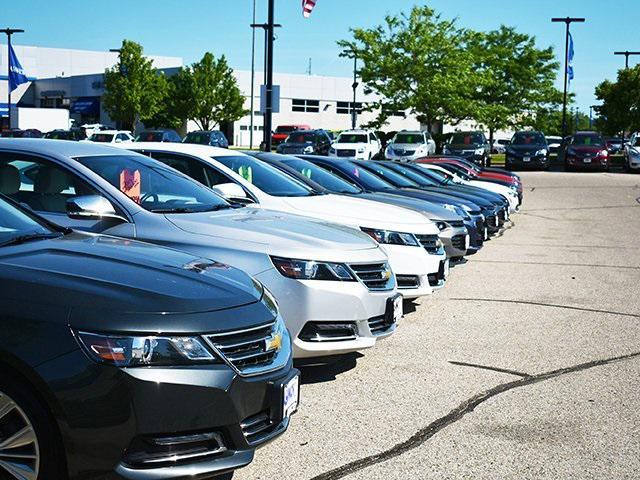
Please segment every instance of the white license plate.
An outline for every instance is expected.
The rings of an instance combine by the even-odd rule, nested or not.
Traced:
[[[484,230],[484,239],[486,242],[489,238],[488,228],[485,227]]]
[[[284,387],[283,392],[283,418],[289,418],[292,414],[296,412],[298,408],[299,396],[299,378],[300,377],[296,376],[289,381]]]
[[[450,266],[449,259],[447,259],[445,260],[444,269],[444,279],[447,279],[449,275],[450,271]]]
[[[583,161],[585,163],[591,163],[591,159],[589,158],[584,158]]]
[[[393,323],[397,323],[402,319],[403,315],[403,296],[399,295],[393,298]]]
[[[467,235],[465,237],[465,250],[468,250],[470,246],[470,237],[471,236]]]
[[[523,162],[528,162],[530,161],[530,157],[526,156],[524,157],[523,158]]]

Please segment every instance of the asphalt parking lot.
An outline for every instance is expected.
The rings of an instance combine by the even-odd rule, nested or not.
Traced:
[[[270,478],[327,480],[340,479],[472,478],[477,479],[639,478],[640,464],[640,281],[640,176],[617,173],[595,173],[521,172],[525,188],[525,205],[520,214],[513,216],[515,226],[489,242],[481,252],[453,269],[447,287],[433,296],[407,306],[409,311],[396,334],[362,356],[348,358],[328,368],[306,368],[303,373],[302,403],[288,434],[257,452],[256,461],[234,477],[245,480]]]

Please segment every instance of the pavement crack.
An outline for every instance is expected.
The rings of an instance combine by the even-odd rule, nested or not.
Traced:
[[[526,373],[521,372],[509,369],[502,368],[470,363],[457,361],[449,361],[448,363],[455,365],[475,368],[487,370],[522,377],[531,377],[531,375]]]
[[[473,259],[472,262],[483,263],[508,264],[527,265],[543,265],[552,266],[575,267],[604,268],[621,269],[640,270],[640,266],[626,265],[610,265],[594,264],[574,263],[552,262],[528,261],[495,260],[485,260]]]
[[[442,430],[460,420],[466,415],[474,411],[479,405],[496,396],[511,390],[560,377],[567,374],[583,371],[596,367],[634,358],[640,356],[640,351],[629,354],[596,360],[538,374],[525,377],[514,381],[501,384],[480,393],[464,401],[448,413],[421,429],[408,439],[387,450],[349,463],[314,477],[310,480],[337,480],[356,472],[392,459],[419,447]]]
[[[599,309],[595,309],[584,307],[580,307],[567,305],[546,303],[542,302],[537,302],[522,300],[496,299],[482,298],[468,298],[453,297],[446,299],[450,301],[471,301],[482,302],[505,303],[522,304],[547,307],[567,309],[579,311],[608,314],[636,318],[640,318],[640,314],[621,312]]]

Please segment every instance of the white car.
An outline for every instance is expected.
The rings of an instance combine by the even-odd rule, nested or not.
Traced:
[[[419,163],[418,166],[440,174],[444,177],[449,178],[452,182],[463,185],[467,185],[476,187],[499,194],[506,198],[509,203],[509,214],[517,211],[519,203],[517,189],[491,182],[480,181],[462,177],[463,173],[457,174],[453,173],[446,169],[436,164]]]
[[[380,152],[381,148],[381,143],[376,134],[370,130],[349,130],[341,133],[329,149],[329,157],[340,157],[370,160]]]
[[[636,132],[631,135],[628,142],[624,144],[624,153],[625,167],[627,171],[640,171],[640,132]]]
[[[510,139],[496,139],[493,141],[492,152],[493,153],[502,154],[506,152],[506,148],[509,143],[510,143]]]
[[[409,161],[435,154],[436,148],[435,142],[428,132],[420,131],[402,131],[397,133],[391,142],[387,146],[385,150],[385,159],[392,160]]]
[[[376,240],[388,257],[391,268],[397,277],[402,279],[403,287],[399,290],[405,298],[414,298],[432,293],[434,289],[443,288],[449,269],[449,263],[436,224],[415,211],[400,207],[367,200],[332,194],[318,194],[309,187],[269,165],[241,152],[213,147],[189,144],[134,143],[124,148],[143,152],[195,178],[229,200],[249,204],[254,208],[264,208],[306,216],[364,231]]]
[[[98,143],[111,144],[130,143],[134,141],[134,138],[129,131],[111,130],[105,130],[92,133],[87,139],[81,141],[86,142],[94,142]]]

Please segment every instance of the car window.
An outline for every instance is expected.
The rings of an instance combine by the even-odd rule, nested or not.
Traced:
[[[513,137],[511,141],[511,145],[541,145],[545,143],[545,140],[543,135],[537,132],[517,132]]]
[[[296,170],[311,180],[321,185],[331,192],[353,194],[361,192],[361,189],[346,181],[327,170],[318,166],[311,162],[301,159],[283,160],[286,165]]]
[[[571,142],[572,145],[583,146],[604,146],[604,141],[603,137],[597,134],[582,134],[574,136]]]
[[[484,143],[483,135],[479,133],[471,132],[473,133],[454,133],[451,138],[450,143],[454,145],[469,145],[480,144]]]
[[[433,186],[437,183],[427,175],[422,173],[406,167],[399,164],[395,164],[391,166],[384,165],[388,168],[397,172],[408,178],[414,182],[421,186]]]
[[[150,157],[161,162],[170,167],[190,177],[204,185],[208,185],[207,177],[206,177],[204,165],[196,159],[178,154],[171,153],[149,152]]]
[[[392,143],[405,144],[419,144],[424,143],[424,138],[422,134],[412,133],[400,133],[396,135]]]
[[[296,128],[295,126],[278,126],[276,129],[276,133],[288,133],[292,132],[297,129]]]
[[[183,143],[197,144],[204,145],[210,145],[213,135],[207,132],[191,132],[184,138]]]
[[[53,233],[50,229],[8,202],[0,198],[0,246],[5,243],[18,236],[34,234],[46,234]],[[1,173],[5,173],[4,169]]]
[[[393,185],[404,188],[409,187],[415,187],[419,186],[419,184],[390,169],[375,162],[368,162],[365,168],[387,181]]]
[[[340,134],[337,140],[337,143],[367,143],[367,134]]]
[[[632,145],[635,146],[640,146],[640,136],[637,136],[633,142]]]
[[[316,140],[316,133],[293,132],[295,133],[290,134],[285,141],[285,143],[295,144],[296,143],[314,143]]]
[[[107,143],[111,143],[114,137],[114,134],[94,133],[88,139],[94,142]]]
[[[376,142],[377,140],[374,134],[372,133],[370,133],[369,136],[369,141],[372,142]]]

